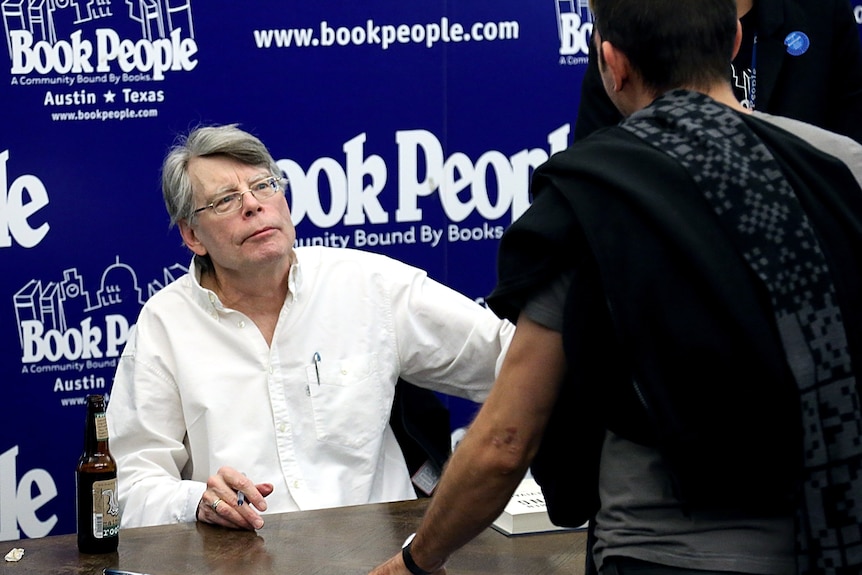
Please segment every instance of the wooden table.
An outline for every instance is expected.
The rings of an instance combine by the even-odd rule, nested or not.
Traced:
[[[197,575],[212,574],[235,575],[320,575],[363,574],[395,553],[405,538],[416,528],[429,500],[422,500],[265,515],[266,525],[257,532],[236,531],[210,525],[193,523],[121,530],[118,552],[104,555],[88,555],[77,552],[75,534],[0,542],[1,556],[16,546],[25,549],[24,557],[18,562],[0,561],[0,575],[101,575],[103,567],[113,567],[153,575]],[[567,531],[509,537],[489,528],[452,557],[446,566],[449,574],[509,574],[516,575],[563,574],[580,575],[584,573],[586,533]]]

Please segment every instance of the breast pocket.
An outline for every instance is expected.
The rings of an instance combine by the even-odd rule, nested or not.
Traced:
[[[384,387],[375,354],[329,360],[323,358],[315,365],[307,367],[307,377],[317,438],[322,441],[338,444],[355,449],[361,447],[373,439],[379,438],[388,419],[388,413],[383,391]]]

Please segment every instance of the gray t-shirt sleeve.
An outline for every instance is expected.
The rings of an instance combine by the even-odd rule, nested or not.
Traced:
[[[563,319],[563,311],[566,297],[573,278],[573,271],[567,271],[559,275],[527,301],[523,311],[530,319],[543,326],[562,333]]]

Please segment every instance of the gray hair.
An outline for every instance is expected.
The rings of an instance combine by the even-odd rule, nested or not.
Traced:
[[[197,127],[184,136],[180,136],[167,154],[163,163],[161,180],[163,197],[172,228],[179,220],[185,219],[191,222],[194,215],[193,191],[188,172],[188,166],[190,159],[198,157],[221,156],[229,157],[247,165],[264,167],[270,170],[273,175],[280,175],[282,172],[266,147],[257,137],[238,128],[236,123],[230,125]]]

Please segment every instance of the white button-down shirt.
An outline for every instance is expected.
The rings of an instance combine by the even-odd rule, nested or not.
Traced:
[[[408,499],[416,497],[401,451],[388,423],[397,377],[440,392],[483,402],[515,327],[466,297],[427,277],[423,271],[381,255],[348,249],[307,247],[296,249],[297,261],[289,275],[289,293],[280,313],[270,347],[248,316],[223,306],[216,294],[201,287],[193,263],[188,274],[153,295],[143,308],[118,365],[108,407],[110,448],[117,461],[123,527],[193,521],[207,478],[224,465],[236,468],[257,483],[272,482],[276,489],[266,498],[269,513]]]

